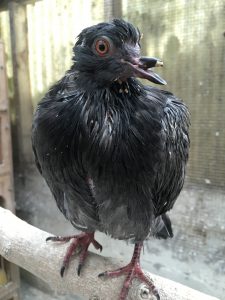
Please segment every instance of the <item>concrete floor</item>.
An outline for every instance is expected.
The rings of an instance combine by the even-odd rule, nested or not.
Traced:
[[[195,186],[188,184],[184,189],[170,215],[172,220],[174,231],[174,238],[166,241],[152,239],[145,244],[145,252],[142,256],[142,266],[147,270],[159,275],[181,283],[210,295],[223,299],[225,294],[225,228],[224,224],[225,216],[225,191],[216,189],[209,186]],[[61,235],[71,234],[75,232],[74,228],[64,219],[63,215],[59,212],[53,199],[44,181],[33,166],[26,174],[26,178],[16,177],[16,196],[18,217],[19,216],[39,228],[54,234]],[[128,261],[132,255],[133,246],[122,241],[114,240],[98,232],[96,238],[103,246],[102,255],[114,257]],[[38,295],[36,290],[25,284],[22,290],[30,292],[24,295],[23,300],[33,300],[36,294]],[[63,298],[55,295],[51,299],[70,300],[71,298]],[[46,295],[38,299],[48,299]],[[95,251],[92,247],[90,250]]]

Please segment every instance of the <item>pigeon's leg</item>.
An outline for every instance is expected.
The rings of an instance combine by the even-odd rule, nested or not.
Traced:
[[[72,240],[71,244],[70,244],[64,257],[62,266],[60,272],[61,276],[63,277],[65,269],[68,267],[71,256],[74,254],[78,247],[82,248],[80,254],[79,258],[79,262],[77,271],[78,275],[80,275],[81,269],[87,256],[88,252],[88,248],[91,243],[92,243],[95,248],[100,250],[101,251],[102,251],[102,247],[94,238],[94,232],[89,232],[91,233],[85,232],[87,233],[81,233],[81,234],[63,237],[57,236],[49,237],[45,240],[47,241],[52,240],[50,241],[63,242],[67,242],[71,240]]]
[[[161,299],[158,292],[152,281],[145,275],[140,266],[140,256],[141,250],[143,246],[143,243],[136,243],[131,261],[127,266],[121,268],[114,271],[107,271],[103,273],[99,274],[99,277],[116,277],[122,275],[126,275],[126,277],[120,295],[119,300],[125,300],[127,296],[129,289],[133,279],[136,278],[145,283],[156,298],[157,300]]]

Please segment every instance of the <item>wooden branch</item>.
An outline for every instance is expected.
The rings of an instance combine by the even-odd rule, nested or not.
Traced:
[[[119,278],[104,280],[99,279],[97,275],[106,270],[112,270],[124,265],[124,262],[114,263],[112,259],[91,253],[88,257],[82,272],[81,277],[77,277],[76,270],[78,262],[76,256],[71,262],[69,268],[66,272],[64,278],[60,277],[59,272],[60,266],[68,244],[45,243],[45,240],[50,234],[28,224],[18,218],[6,209],[0,208],[0,255],[12,262],[22,267],[38,277],[49,283],[52,287],[61,293],[66,293],[74,295],[80,295],[90,300],[113,300],[118,299],[119,292],[122,286],[123,278]],[[214,300],[218,299],[201,293],[182,285],[146,272],[153,279],[155,284],[158,288],[161,296],[161,300]],[[128,300],[134,300],[155,299],[149,294],[147,289],[144,284],[134,280],[128,296]]]

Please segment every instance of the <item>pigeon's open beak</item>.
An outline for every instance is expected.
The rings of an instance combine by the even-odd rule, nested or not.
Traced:
[[[130,62],[126,61],[126,63],[128,63],[132,69],[133,76],[146,79],[152,82],[158,84],[165,85],[167,84],[165,80],[161,78],[158,74],[154,73],[151,68],[157,67],[160,66],[162,67],[163,66],[163,62],[160,60],[156,58],[152,57],[142,57],[138,58],[133,58]]]
[[[136,76],[140,78],[144,78],[152,82],[158,84],[165,85],[167,84],[165,80],[163,79],[157,74],[152,71],[151,68],[158,67],[163,67],[163,62],[160,60],[156,58],[152,57],[142,57],[139,59],[139,63],[137,67],[136,68]]]

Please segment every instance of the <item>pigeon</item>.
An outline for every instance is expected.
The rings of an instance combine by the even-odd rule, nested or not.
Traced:
[[[124,240],[134,243],[134,252],[129,264],[117,270],[102,272],[98,277],[112,277],[125,275],[125,280],[118,300],[126,300],[133,278],[137,278],[145,283],[156,298],[161,298],[152,280],[146,277],[140,266],[140,257],[144,241],[152,237],[165,239],[173,237],[172,225],[167,212],[172,209],[177,198],[183,187],[190,143],[189,136],[190,118],[188,109],[184,103],[170,92],[158,88],[154,85],[145,85],[138,78],[144,79],[159,85],[165,85],[166,81],[154,71],[154,67],[164,66],[159,58],[142,56],[140,44],[141,35],[139,30],[129,22],[117,18],[109,22],[100,23],[84,29],[78,36],[73,49],[72,66],[59,81],[52,86],[37,106],[32,125],[32,142],[36,165],[49,187],[59,209],[68,221],[82,233],[66,237],[56,236],[46,239],[53,241],[70,241],[60,272],[62,277],[71,257],[78,247],[80,247],[78,276],[88,254],[88,248],[90,244],[101,251],[102,247],[95,239],[95,231],[103,232],[114,239]]]

